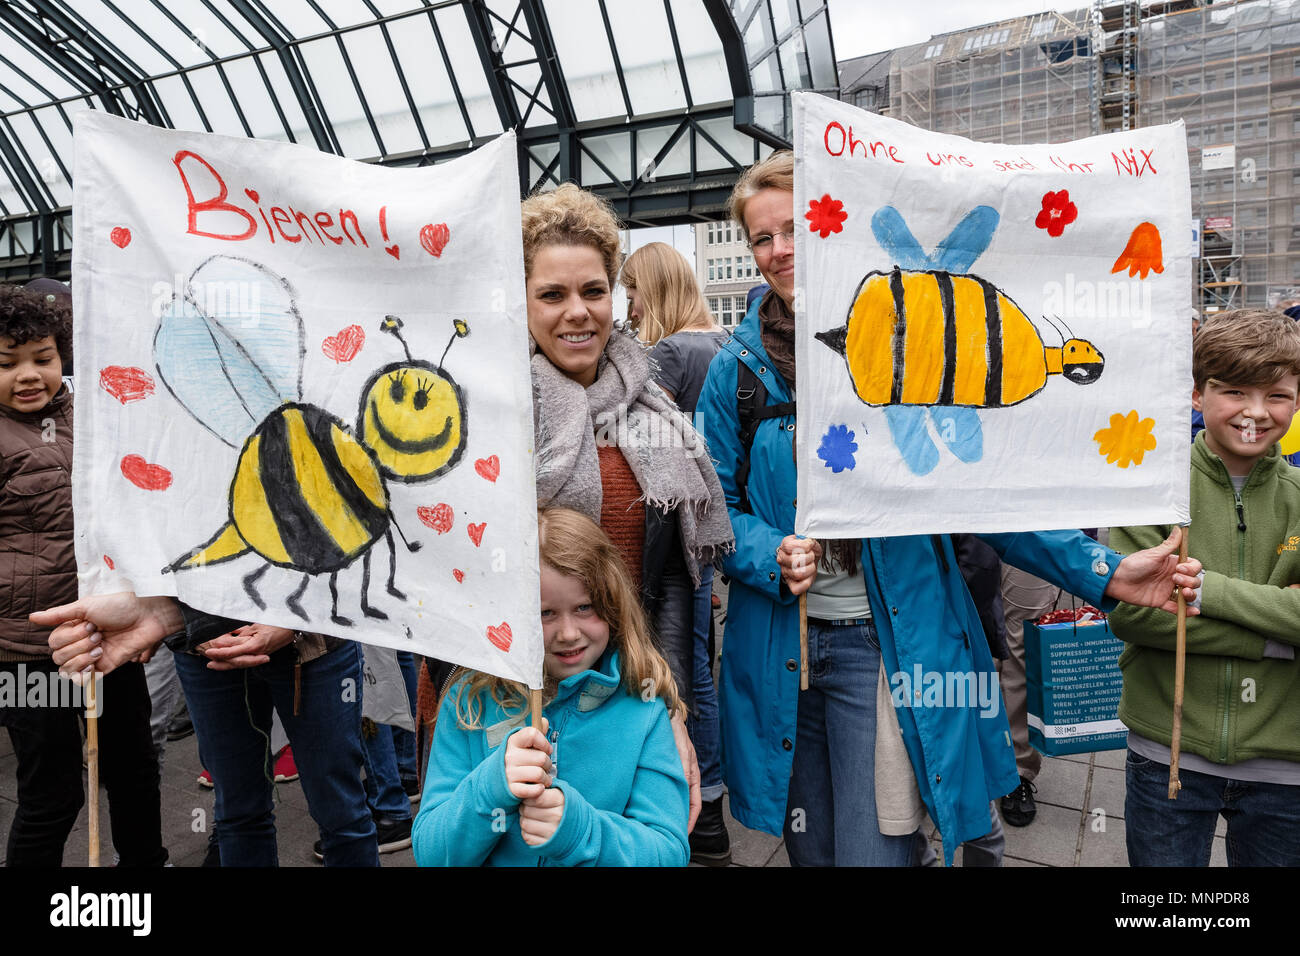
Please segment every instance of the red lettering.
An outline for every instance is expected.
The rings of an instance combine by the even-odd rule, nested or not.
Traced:
[[[899,164],[904,164],[904,160],[898,158],[897,153],[897,147],[893,145],[890,145],[888,151],[890,159]]]
[[[838,156],[842,155],[844,148],[846,136],[843,126],[837,122],[832,121],[828,124],[824,133],[824,145],[829,155]],[[840,134],[840,142],[838,151],[832,149],[829,142],[829,139],[832,129],[837,129]]]
[[[352,210],[344,209],[340,209],[339,214],[339,225],[346,237],[355,245],[356,241],[351,235],[348,229],[348,221],[350,220],[353,228],[356,232],[362,244],[368,247],[368,243],[360,230],[356,215]]]
[[[246,240],[257,232],[255,219],[242,208],[226,201],[228,190],[224,180],[211,164],[196,153],[183,149],[174,155],[173,161],[182,180],[187,196],[188,233],[200,236],[232,241]],[[243,233],[219,233],[200,230],[197,221],[199,212],[227,212],[236,214],[245,220],[247,227]],[[197,201],[182,162],[192,158],[201,164],[216,181],[218,192],[214,198]]]
[[[270,222],[267,218],[265,212],[259,205],[258,210],[263,219],[267,229],[267,234],[272,244],[276,243],[275,236]]]
[[[311,221],[307,214],[297,211],[290,207],[289,211],[293,216],[294,220],[298,227],[308,239],[309,243],[311,240],[306,229],[302,228],[304,220],[311,227],[313,231],[316,231],[315,226]],[[320,235],[317,230],[317,240],[320,241]]]
[[[868,157],[868,147],[862,140],[854,139],[853,132],[851,125],[848,129],[849,156],[854,156],[854,150],[856,146],[862,146],[864,158]]]
[[[327,231],[329,227],[333,225],[333,219],[328,213],[322,211],[315,213],[315,222],[319,229],[318,231],[336,245],[342,244],[343,240],[342,236],[334,236]]]
[[[271,210],[271,216],[277,227],[282,237],[287,241],[294,243],[299,243],[302,239],[302,235],[291,236],[285,232],[283,228],[285,224],[290,224],[291,220],[287,212],[282,208],[278,206],[274,206]]]

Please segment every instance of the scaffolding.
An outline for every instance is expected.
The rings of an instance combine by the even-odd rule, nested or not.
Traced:
[[[1184,120],[1187,128],[1193,207],[1202,224],[1199,299],[1203,314],[1240,306],[1267,306],[1270,290],[1300,284],[1300,123],[1300,3],[1295,0],[1255,0],[1207,5],[1187,0],[1144,8],[1137,71],[1141,90],[1139,116],[1142,126]]]
[[[934,37],[929,42],[894,50],[889,81],[889,115],[922,128],[1008,144],[1054,142],[1181,120],[1186,123],[1193,208],[1202,235],[1196,298],[1202,313],[1245,305],[1263,307],[1282,290],[1300,288],[1300,0],[1240,0],[1236,2],[1100,0],[1085,9],[1013,19]]]

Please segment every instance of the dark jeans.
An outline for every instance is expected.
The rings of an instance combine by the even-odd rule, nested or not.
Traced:
[[[8,866],[61,866],[65,842],[85,801],[82,780],[82,745],[78,706],[47,706],[53,695],[47,693],[45,706],[0,707],[0,724],[8,730],[17,758],[18,805],[7,841],[6,860]],[[100,780],[108,795],[112,843],[122,866],[160,866],[168,860],[161,841],[160,776],[150,732],[151,706],[142,665],[131,662],[109,674],[102,680],[98,725]],[[33,662],[0,664],[0,671],[27,675],[37,674],[51,692],[57,669],[49,659]]]
[[[363,758],[360,731],[362,675],[360,647],[351,641],[301,667],[301,714],[293,715],[295,649],[291,646],[276,652],[268,663],[253,668],[222,672],[207,669],[206,659],[185,653],[176,654],[176,664],[197,734],[201,762],[211,772],[216,790],[215,813],[222,866],[278,866],[272,795],[272,759],[269,741],[272,707],[278,712],[288,734],[311,815],[319,827],[326,866],[379,866],[377,840],[360,775]]]
[[[1300,786],[1234,780],[1179,768],[1181,788],[1175,801],[1167,798],[1169,766],[1128,751],[1126,762],[1125,832],[1130,866],[1208,866],[1218,817],[1222,815],[1227,822],[1226,849],[1229,866],[1300,866]]]
[[[875,799],[876,689],[881,653],[873,625],[826,626],[808,622],[809,689],[801,692],[798,700],[797,731],[784,830],[787,852],[792,866],[913,866],[913,836],[884,835],[879,831]]]

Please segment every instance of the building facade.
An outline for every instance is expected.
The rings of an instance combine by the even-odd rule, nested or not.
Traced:
[[[842,99],[924,128],[979,140],[1012,144],[1066,141],[1100,133],[1183,120],[1187,128],[1194,219],[1201,225],[1202,245],[1196,296],[1202,313],[1246,305],[1275,307],[1300,300],[1300,0],[1241,0],[1229,3],[1175,0],[1157,3],[1102,3],[1066,13],[1045,12],[940,35],[920,44],[840,63]]]
[[[695,224],[696,273],[710,310],[721,325],[730,330],[744,318],[748,290],[764,281],[757,268],[742,231],[730,221]]]

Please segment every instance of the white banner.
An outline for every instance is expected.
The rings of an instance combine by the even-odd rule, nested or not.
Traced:
[[[433,167],[401,170],[354,162],[295,145],[165,130],[86,110],[76,120],[74,292],[78,394],[73,494],[82,595],[132,589],[143,595],[173,595],[195,607],[230,617],[320,632],[429,655],[540,686],[542,668],[531,407],[515,142],[509,133],[466,157]]]
[[[1000,146],[931,133],[812,94],[794,94],[796,295],[799,428],[797,433],[799,533],[832,538],[926,533],[1007,531],[1178,522],[1188,520],[1192,289],[1190,186],[1183,126],[1175,124],[1054,145]]]

